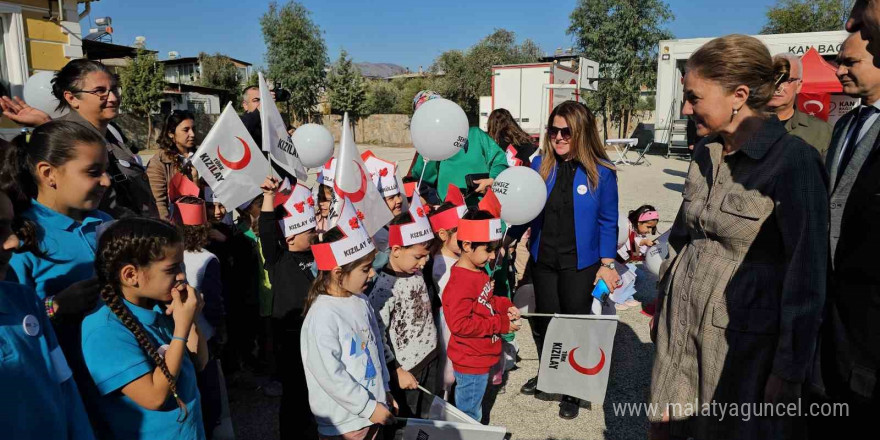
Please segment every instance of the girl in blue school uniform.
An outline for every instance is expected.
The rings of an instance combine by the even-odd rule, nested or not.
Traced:
[[[97,208],[110,183],[107,173],[108,155],[104,139],[94,131],[75,122],[52,121],[35,128],[28,141],[25,135],[18,136],[11,147],[4,149],[0,166],[0,179],[12,200],[17,217],[13,226],[22,243],[19,251],[11,257],[6,277],[8,281],[17,282],[35,290],[53,327],[90,416],[94,413],[89,403],[96,394],[82,360],[79,334],[82,317],[97,304],[99,288],[94,277],[96,231],[112,218]]]
[[[4,405],[0,415],[0,425],[3,429],[4,438],[28,440],[45,438],[75,440],[93,440],[94,436],[76,386],[41,302],[31,288],[10,282],[0,282],[0,388],[7,403],[14,400],[14,404]],[[5,275],[12,252],[19,246],[20,240],[11,228],[14,218],[12,203],[5,191],[0,191],[0,276]],[[13,182],[3,181],[0,185],[5,189]]]
[[[185,282],[183,239],[174,227],[162,221],[144,218],[128,218],[114,222],[100,237],[95,265],[103,304],[84,319],[82,325],[82,349],[86,365],[101,395],[96,402],[101,417],[109,431],[98,433],[99,437],[116,439],[189,440],[205,438],[196,374],[208,361],[207,345],[197,325],[197,318],[203,303],[201,295]]]

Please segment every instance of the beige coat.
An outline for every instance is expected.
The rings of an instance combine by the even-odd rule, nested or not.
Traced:
[[[181,167],[176,157],[170,157],[162,151],[160,151],[152,157],[147,167],[146,172],[149,179],[150,187],[161,219],[170,219],[170,215],[168,195],[168,185],[170,181],[176,173],[183,171],[185,175],[193,181],[198,184],[198,175],[192,166]]]
[[[812,356],[825,294],[827,255],[828,206],[825,173],[818,152],[800,139],[789,135],[776,118],[767,121],[758,133],[736,153],[724,156],[719,138],[707,139],[697,145],[684,188],[684,200],[671,231],[669,245],[676,255],[661,279],[656,330],[656,356],[652,374],[650,401],[664,408],[671,404],[685,405],[720,403],[762,403],[766,381],[771,373],[793,382],[803,382]],[[742,439],[779,438],[791,428],[792,418],[773,421],[758,417],[745,422],[740,417],[694,416],[675,412],[671,426],[673,435],[698,439]]]

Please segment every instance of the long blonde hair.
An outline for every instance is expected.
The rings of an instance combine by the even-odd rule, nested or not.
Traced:
[[[613,171],[617,170],[610,160],[599,137],[596,121],[594,116],[585,105],[574,101],[567,101],[558,105],[551,113],[547,122],[548,127],[552,126],[554,118],[558,116],[564,118],[571,132],[569,157],[585,168],[591,188],[597,189],[599,181],[598,165],[603,166]],[[545,135],[544,144],[548,148],[544,151],[539,173],[546,182],[550,175],[556,168],[556,158],[551,146],[552,140],[548,130]]]

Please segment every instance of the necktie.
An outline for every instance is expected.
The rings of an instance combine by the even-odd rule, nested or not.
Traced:
[[[859,112],[858,119],[852,128],[847,142],[841,155],[836,178],[838,182],[846,169],[849,162],[853,156],[857,146],[860,132],[868,119],[877,112],[877,108],[873,106],[863,106]]]

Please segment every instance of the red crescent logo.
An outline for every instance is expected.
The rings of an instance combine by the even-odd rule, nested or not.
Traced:
[[[352,202],[356,203],[361,201],[365,196],[367,188],[367,179],[366,174],[361,166],[356,161],[355,163],[361,176],[361,181],[360,186],[358,190],[350,193],[343,190],[338,186],[337,181],[334,181],[334,187],[337,193],[344,197],[348,197]]]
[[[234,162],[230,161],[223,157],[220,151],[220,147],[218,144],[217,153],[218,158],[222,164],[229,168],[233,170],[240,170],[246,167],[249,163],[251,159],[251,153],[247,143],[241,138],[236,136],[236,137],[241,143],[243,145],[244,153],[241,159]]]
[[[596,366],[588,368],[582,366],[577,363],[574,357],[575,351],[580,347],[575,347],[569,352],[568,356],[568,360],[573,369],[582,374],[587,375],[595,375],[599,373],[604,366],[605,360],[605,356],[604,351],[600,349],[601,358]]]

